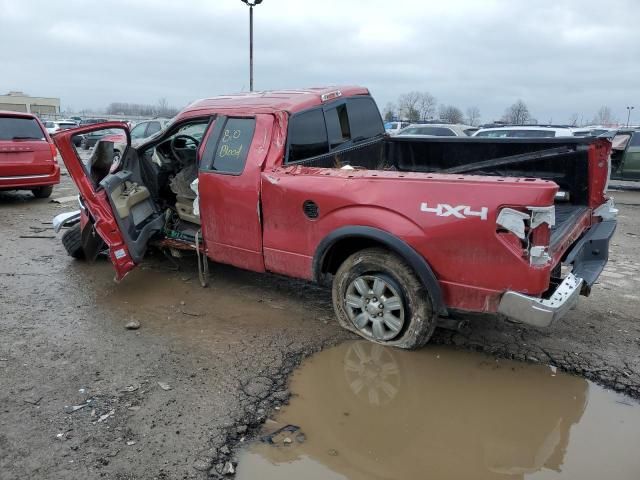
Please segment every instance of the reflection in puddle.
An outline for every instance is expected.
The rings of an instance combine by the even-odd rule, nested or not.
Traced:
[[[240,456],[238,479],[434,479],[547,479],[558,478],[611,480],[640,478],[640,409],[635,403],[577,377],[561,374],[547,366],[534,366],[440,348],[430,347],[418,352],[404,352],[365,342],[352,342],[323,352],[308,360],[292,379],[291,391],[297,395],[276,420],[265,427],[267,433],[287,424],[299,425],[306,436],[303,443],[275,438],[275,445],[256,444]]]

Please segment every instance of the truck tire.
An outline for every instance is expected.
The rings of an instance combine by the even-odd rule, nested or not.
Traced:
[[[368,248],[355,253],[344,261],[334,276],[332,293],[334,309],[338,320],[342,327],[376,343],[407,349],[420,348],[426,344],[434,332],[437,321],[428,292],[411,267],[403,260],[393,253],[382,248]]]
[[[37,198],[49,198],[53,191],[53,185],[49,185],[49,186],[40,187],[32,189],[32,191],[33,195]]]
[[[77,224],[65,231],[62,237],[62,242],[68,254],[72,257],[78,259],[85,259],[85,254],[82,245],[82,236],[81,231],[80,224]]]

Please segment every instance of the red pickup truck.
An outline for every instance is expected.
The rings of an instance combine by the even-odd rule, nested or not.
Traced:
[[[80,222],[62,238],[71,256],[92,258],[106,248],[120,280],[141,262],[148,246],[196,251],[214,261],[260,272],[266,271],[319,282],[332,281],[334,307],[340,325],[374,342],[411,349],[426,344],[441,317],[455,317],[458,312],[493,313],[537,327],[547,326],[574,306],[580,294],[587,295],[607,262],[609,241],[615,231],[615,207],[605,194],[609,168],[610,141],[600,139],[566,138],[549,139],[411,138],[387,137],[377,106],[366,88],[345,87],[237,94],[198,101],[184,109],[167,128],[133,149],[125,125],[110,122],[55,134],[54,139],[81,196]],[[117,167],[112,166],[113,150],[107,143],[83,163],[73,146],[72,136],[100,128],[122,128],[129,143]],[[56,228],[78,220],[78,214],[56,219]]]

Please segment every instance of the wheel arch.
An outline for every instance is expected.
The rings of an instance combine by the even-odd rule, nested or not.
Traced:
[[[416,273],[430,294],[434,311],[441,315],[446,315],[447,311],[440,286],[434,273],[427,261],[407,243],[395,236],[383,230],[377,228],[364,226],[345,226],[333,231],[320,242],[313,259],[313,279],[321,284],[328,273],[335,273],[344,260],[354,253],[365,248],[380,246],[392,251],[403,259]]]

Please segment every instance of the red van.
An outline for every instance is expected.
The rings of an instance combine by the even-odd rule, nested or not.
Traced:
[[[45,128],[38,118],[28,113],[4,111],[0,111],[0,190],[31,190],[36,198],[46,198],[50,196],[54,185],[60,183],[60,168],[56,159],[57,151]]]

